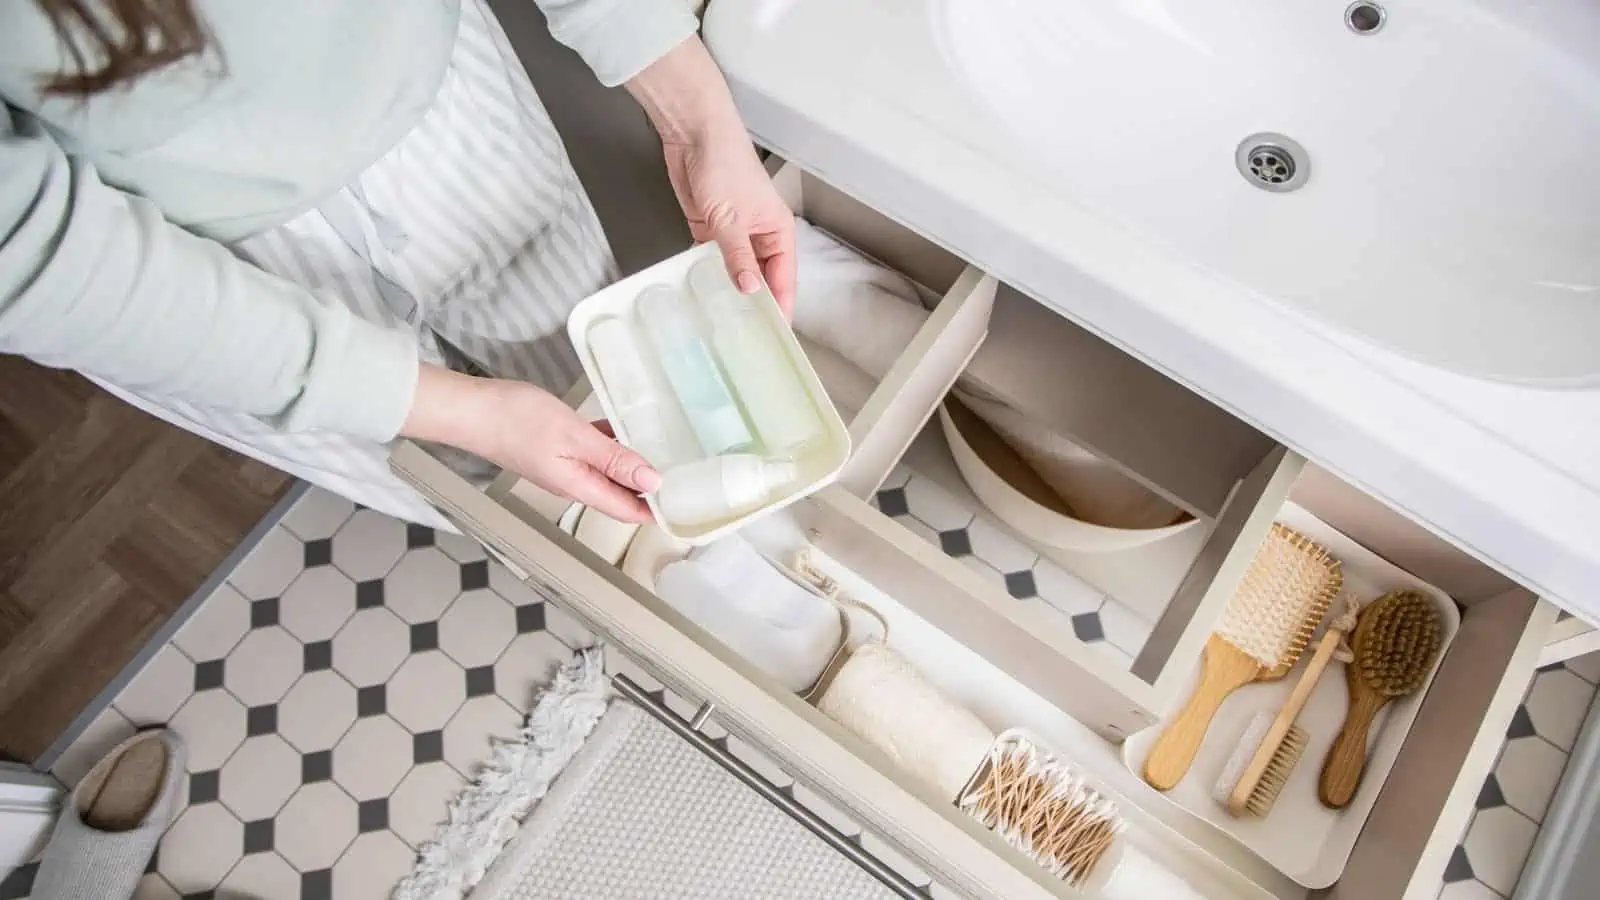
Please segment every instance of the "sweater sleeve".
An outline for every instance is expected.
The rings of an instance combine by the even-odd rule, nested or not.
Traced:
[[[92,166],[67,154],[28,117],[0,105],[0,352],[24,355],[48,366],[81,370],[128,389],[257,415],[286,430],[329,429],[377,440],[393,439],[409,411],[420,365],[415,341],[403,332],[385,330],[355,316],[338,299],[322,297],[237,259],[226,247],[171,225],[151,202],[104,185]]]
[[[688,0],[535,0],[546,15],[552,35],[560,42],[578,52],[602,83],[609,87],[621,85],[695,33],[699,24]]]

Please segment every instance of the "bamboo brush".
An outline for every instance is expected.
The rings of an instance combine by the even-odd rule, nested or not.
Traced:
[[[1434,601],[1422,592],[1408,590],[1386,593],[1363,611],[1350,642],[1354,659],[1346,666],[1349,706],[1345,722],[1325,761],[1319,784],[1319,798],[1328,808],[1341,809],[1349,804],[1360,784],[1366,763],[1368,734],[1375,716],[1389,701],[1418,691],[1431,672],[1443,641],[1442,615]]]
[[[1186,774],[1219,707],[1236,689],[1252,682],[1277,680],[1285,677],[1298,660],[1343,583],[1338,561],[1313,541],[1281,523],[1274,523],[1234,596],[1229,601],[1218,626],[1205,645],[1201,679],[1187,704],[1156,741],[1144,766],[1144,780],[1163,792],[1176,786]]]
[[[1266,816],[1270,811],[1309,744],[1309,734],[1296,721],[1328,665],[1334,658],[1351,659],[1350,650],[1339,653],[1346,634],[1356,626],[1359,605],[1352,601],[1346,611],[1332,621],[1286,702],[1277,714],[1262,712],[1254,716],[1219,779],[1214,796],[1233,816]]]

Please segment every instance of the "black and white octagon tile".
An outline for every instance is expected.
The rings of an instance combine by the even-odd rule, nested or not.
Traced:
[[[1498,900],[1512,896],[1561,778],[1574,740],[1593,707],[1600,678],[1600,653],[1541,668],[1514,716],[1496,766],[1480,788],[1472,820],[1450,858],[1439,900]]]
[[[1062,634],[1083,642],[1130,668],[1154,626],[1139,615],[1049,559],[1045,559],[981,508],[974,498],[958,496],[927,477],[901,465],[891,475],[873,498],[876,507],[908,530],[965,565],[1023,604],[1048,608],[1060,614],[1058,621]]]
[[[52,770],[73,785],[108,748],[141,727],[167,725],[185,737],[189,755],[183,802],[138,897],[360,898],[386,896],[446,814],[447,804],[492,753],[493,741],[514,739],[535,692],[571,651],[554,633],[583,637],[582,628],[487,559],[475,542],[389,519],[314,490],[296,505],[102,713]],[[0,897],[21,897],[22,870]]]

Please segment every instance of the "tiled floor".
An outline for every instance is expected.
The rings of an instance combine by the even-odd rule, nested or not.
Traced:
[[[145,725],[167,723],[187,739],[190,771],[186,798],[137,897],[326,898],[384,898],[413,864],[415,848],[431,836],[450,799],[488,756],[493,738],[513,738],[537,686],[570,651],[562,642],[585,643],[581,627],[488,561],[475,543],[394,521],[314,491],[270,534],[54,766],[56,776],[74,784],[109,745]]]
[[[1064,623],[1076,637],[1130,667],[1146,641],[1154,625],[1048,559],[1044,559],[968,499],[964,501],[927,477],[899,466],[873,499],[878,509],[930,543],[996,583],[1023,604],[1044,604],[1062,613]]]
[[[1479,794],[1476,811],[1449,864],[1439,900],[1493,900],[1511,897],[1565,768],[1569,754],[1596,697],[1596,685],[1600,680],[1600,654],[1592,654],[1541,670],[1513,721],[1494,772],[1487,778]]]

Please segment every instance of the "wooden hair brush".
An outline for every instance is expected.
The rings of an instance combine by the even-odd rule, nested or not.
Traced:
[[[1184,778],[1219,707],[1235,690],[1249,683],[1282,680],[1294,666],[1344,583],[1338,562],[1324,548],[1281,523],[1275,523],[1205,646],[1201,679],[1189,701],[1156,741],[1144,766],[1144,780],[1161,791],[1170,790]]]
[[[1434,600],[1421,592],[1409,590],[1387,593],[1362,611],[1350,643],[1354,658],[1347,666],[1346,675],[1349,692],[1349,705],[1345,722],[1324,763],[1319,784],[1319,799],[1329,808],[1342,809],[1350,803],[1361,782],[1367,756],[1368,733],[1375,716],[1389,701],[1417,692],[1430,674],[1443,642],[1443,618]]]

